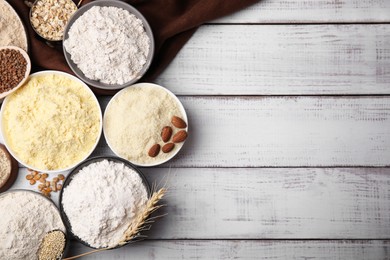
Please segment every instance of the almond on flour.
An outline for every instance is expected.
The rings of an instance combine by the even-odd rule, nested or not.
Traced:
[[[175,127],[179,128],[183,129],[181,128],[186,128],[187,126],[186,122],[181,118],[177,116],[173,116],[171,120],[171,122]]]
[[[186,131],[184,130],[182,130],[178,132],[173,136],[172,140],[174,143],[178,143],[182,142],[186,139],[188,135]]]
[[[162,150],[164,153],[168,153],[172,151],[175,145],[174,143],[169,143],[165,144],[162,148]]]
[[[160,147],[162,147],[158,144],[156,144],[152,146],[149,150],[148,155],[151,157],[155,157],[159,154],[160,150]]]
[[[171,127],[169,126],[165,126],[162,130],[161,135],[162,139],[164,142],[168,142],[170,139],[172,135],[172,131],[173,132]]]

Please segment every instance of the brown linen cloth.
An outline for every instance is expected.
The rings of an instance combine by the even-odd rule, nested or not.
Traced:
[[[223,16],[239,10],[260,0],[163,0],[124,0],[136,8],[145,16],[151,27],[154,35],[155,43],[155,53],[153,61],[148,71],[140,81],[153,81],[167,66],[200,25],[206,22]],[[17,11],[24,21],[30,38],[30,56],[32,60],[33,70],[50,69],[64,71],[73,74],[67,64],[62,51],[62,46],[49,47],[43,40],[39,38],[33,30],[29,22],[29,9],[22,0],[8,0]],[[109,91],[92,88],[96,94],[113,94],[117,91]],[[84,0],[82,4],[90,3],[92,0]],[[78,0],[74,1],[78,4]]]

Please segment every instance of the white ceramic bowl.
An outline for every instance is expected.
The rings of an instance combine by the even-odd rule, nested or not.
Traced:
[[[61,217],[61,214],[59,209],[56,205],[53,200],[47,197],[42,194],[32,190],[22,189],[12,189],[14,190],[9,190],[0,194],[0,199],[2,199],[2,197],[11,196],[12,194],[19,193],[23,193],[27,194],[27,196],[35,197],[40,200],[43,201],[47,201],[50,206],[50,209],[58,216],[61,221],[63,229],[63,230],[57,229],[55,230],[59,230],[63,232],[65,236],[65,246],[61,256],[65,256],[69,250],[69,246],[70,242],[68,234],[69,234],[66,228],[66,226]],[[18,244],[14,246],[18,247]],[[7,210],[5,209],[0,209],[1,210]]]
[[[27,53],[22,49],[18,47],[14,46],[2,46],[4,47],[0,47],[0,50],[6,49],[10,49],[18,51],[21,53],[26,61],[26,70],[25,74],[23,78],[19,83],[18,85],[8,91],[1,93],[0,94],[0,99],[4,98],[8,95],[12,93],[22,86],[28,77],[30,73],[31,69],[31,62],[29,57]]]
[[[5,98],[1,108],[0,117],[1,126],[0,130],[6,147],[12,156],[21,164],[29,168],[40,172],[51,173],[57,173],[67,171],[72,169],[89,157],[95,149],[99,141],[101,136],[103,123],[102,114],[100,106],[96,97],[89,87],[83,82],[79,79],[65,72],[48,70],[47,71],[43,71],[35,73],[30,75],[30,77],[34,77],[39,75],[54,74],[64,76],[73,80],[79,83],[90,93],[94,100],[96,104],[97,108],[99,112],[99,132],[97,136],[94,144],[89,151],[82,159],[77,161],[73,164],[65,168],[52,170],[40,169],[32,165],[27,164],[16,155],[9,143],[6,136],[3,122],[4,118],[3,117],[4,109],[7,105],[9,96]]]
[[[123,89],[113,96],[106,108],[104,113],[104,119],[108,113],[106,112],[110,110],[111,105],[115,99],[127,91],[128,88],[137,87],[153,87],[164,90],[166,92],[171,96],[176,103],[180,112],[181,112],[182,118],[187,124],[187,128],[179,130],[186,130],[188,134],[188,122],[187,115],[183,106],[179,99],[169,90],[159,85],[151,83],[138,83]],[[169,154],[167,158],[161,160],[157,160],[152,163],[142,163],[132,160],[130,160],[122,155],[118,153],[117,149],[114,147],[107,136],[107,130],[105,129],[105,125],[103,122],[103,132],[107,143],[109,147],[115,155],[128,161],[135,165],[145,167],[150,167],[159,165],[164,163],[170,160],[177,155],[177,154],[182,148],[186,140],[183,143],[175,144],[176,146],[180,145],[179,147]],[[162,151],[159,152],[162,153]]]

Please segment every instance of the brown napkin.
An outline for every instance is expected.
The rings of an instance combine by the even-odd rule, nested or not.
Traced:
[[[154,59],[147,73],[140,81],[153,81],[167,66],[200,25],[206,22],[239,10],[259,0],[237,0],[233,1],[219,0],[124,0],[139,10],[145,17],[148,21],[153,31],[156,46]],[[15,8],[24,21],[30,38],[30,54],[35,71],[43,69],[50,69],[68,72],[73,74],[67,64],[62,51],[62,46],[60,45],[50,47],[41,39],[37,36],[31,27],[28,16],[29,9],[22,0],[9,0],[10,4]],[[117,91],[106,91],[92,88],[97,94],[113,94]],[[90,0],[84,0],[83,5],[92,1]],[[78,0],[74,1],[78,4]]]

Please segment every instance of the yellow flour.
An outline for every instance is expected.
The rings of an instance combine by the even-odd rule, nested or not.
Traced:
[[[82,84],[63,75],[53,74],[42,74],[30,77],[23,87],[7,97],[6,105],[3,109],[3,117],[2,121],[5,137],[11,149],[20,160],[34,168],[45,170],[54,170],[66,168],[85,158],[90,152],[99,137],[100,131],[100,111],[94,97]]]

